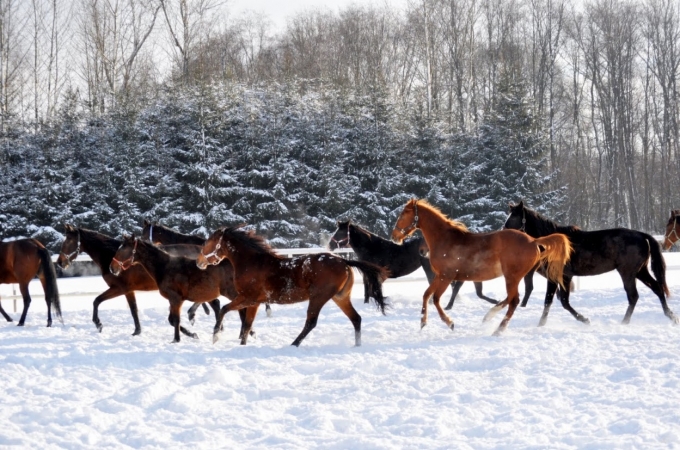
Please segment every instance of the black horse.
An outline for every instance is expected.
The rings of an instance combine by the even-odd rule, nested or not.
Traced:
[[[426,253],[427,245],[422,237],[416,237],[406,240],[400,245],[370,232],[350,221],[338,221],[338,227],[329,243],[330,250],[351,247],[357,256],[358,260],[374,263],[389,270],[389,278],[398,278],[409,274],[422,267],[430,283],[435,276]],[[452,294],[449,302],[445,309],[450,310],[463,283],[462,281],[452,282]],[[494,304],[499,302],[482,294],[482,282],[474,282],[478,297]],[[368,303],[370,295],[368,285],[364,282],[364,289],[365,303]]]
[[[659,298],[665,315],[676,324],[680,322],[667,305],[666,296],[670,295],[666,282],[666,268],[660,245],[651,235],[637,231],[621,228],[592,231],[584,231],[575,226],[560,226],[520,203],[510,206],[510,214],[505,224],[506,228],[521,230],[533,237],[540,237],[555,233],[562,233],[568,236],[573,246],[573,253],[564,270],[564,286],[570,286],[573,276],[589,276],[602,274],[616,269],[623,281],[629,304],[622,323],[629,323],[639,296],[636,286],[636,278],[651,289]],[[548,281],[543,313],[538,326],[545,324],[557,287],[556,283]],[[578,320],[589,324],[589,320],[574,310],[569,303],[569,289],[565,290],[560,289],[558,296],[564,308]],[[650,258],[653,278],[647,268]],[[525,295],[524,307],[529,295]]]

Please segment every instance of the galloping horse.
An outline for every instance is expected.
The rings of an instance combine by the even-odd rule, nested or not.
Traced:
[[[507,294],[506,299],[490,309],[484,318],[486,322],[507,305],[509,310],[493,335],[499,335],[507,326],[519,302],[518,286],[521,279],[535,266],[540,262],[547,262],[547,277],[562,284],[562,270],[571,253],[571,246],[567,237],[561,234],[555,234],[547,237],[536,239],[514,230],[504,230],[486,233],[472,233],[460,222],[449,219],[435,207],[424,200],[411,199],[405,206],[396,223],[391,237],[394,241],[401,242],[416,230],[420,229],[429,248],[431,265],[436,277],[424,293],[422,311],[421,328],[427,324],[427,304],[429,297],[433,296],[434,304],[442,320],[453,330],[453,322],[446,314],[439,304],[440,297],[452,280],[486,281],[504,275]]]
[[[402,245],[398,245],[391,241],[383,238],[349,221],[337,221],[338,227],[328,244],[331,250],[350,247],[354,250],[359,260],[373,263],[386,268],[390,273],[390,278],[398,278],[409,274],[422,267],[430,284],[434,278],[434,273],[431,268],[429,259],[420,248],[427,248],[423,237],[414,237],[405,241]],[[451,284],[452,292],[449,304],[444,308],[447,310],[451,309],[455,299],[464,281],[457,281]],[[483,295],[481,282],[474,282],[478,297],[494,304],[499,302]],[[365,303],[369,303],[369,294],[368,285],[364,283],[364,295]]]
[[[665,233],[664,237],[663,250],[667,251],[680,239],[680,235],[678,235],[678,231],[680,228],[680,221],[678,220],[680,217],[680,210],[671,210],[671,214],[667,224]]]
[[[155,244],[169,245],[184,244],[189,244],[196,245],[200,247],[205,243],[205,239],[200,236],[185,234],[155,222],[151,222],[145,219],[143,223],[142,238],[150,241]],[[189,309],[190,320],[193,322],[194,312],[198,304],[196,304]],[[265,303],[266,316],[271,317],[272,313],[269,303]]]
[[[125,295],[134,322],[135,328],[133,335],[141,335],[141,327],[138,315],[138,310],[134,291],[154,291],[158,289],[157,284],[142,267],[136,266],[118,278],[109,271],[109,266],[122,241],[118,240],[97,232],[83,228],[78,228],[66,223],[65,228],[66,236],[56,263],[64,269],[68,268],[81,252],[87,253],[99,268],[103,279],[109,287],[106,291],[96,297],[93,303],[93,322],[100,333],[103,327],[98,315],[98,308],[101,303],[121,295]],[[170,246],[170,250],[176,254],[195,255],[201,250],[195,246],[179,245],[181,246]],[[216,318],[220,305],[217,298],[210,304],[213,308]]]
[[[139,239],[134,236],[124,237],[123,242],[116,252],[111,261],[109,270],[113,275],[118,276],[136,266],[143,267],[156,284],[161,295],[170,302],[170,312],[168,320],[174,328],[174,343],[180,342],[180,331],[186,335],[195,338],[199,337],[194,333],[190,332],[180,325],[180,313],[183,302],[187,300],[199,303],[212,301],[220,295],[233,299],[237,296],[234,284],[234,275],[232,266],[227,264],[218,265],[207,270],[200,270],[196,265],[196,260],[181,256],[173,256],[162,249],[147,241]],[[245,310],[245,322],[242,319],[242,344],[248,338],[244,333],[245,323],[252,323],[259,305]],[[221,315],[220,319],[216,327],[221,327]]]
[[[63,325],[61,313],[60,301],[57,283],[57,275],[48,250],[37,239],[19,239],[14,241],[0,242],[0,283],[18,283],[23,299],[23,309],[18,326],[24,326],[28,310],[32,300],[29,294],[29,283],[37,275],[40,280],[44,290],[47,307],[47,327],[51,326],[52,322],[51,309],[54,305],[55,313]],[[8,322],[12,322],[12,318],[5,312],[0,302],[0,312]]]
[[[651,289],[659,298],[665,315],[676,324],[679,320],[668,307],[666,299],[669,293],[665,277],[665,263],[659,244],[651,235],[637,231],[621,228],[592,231],[583,231],[575,226],[561,226],[530,209],[522,203],[510,206],[510,214],[504,226],[510,229],[519,229],[534,237],[546,236],[556,232],[567,235],[573,247],[572,257],[564,269],[562,286],[568,286],[560,290],[558,296],[563,306],[567,310],[579,321],[589,324],[589,319],[576,312],[569,303],[569,287],[574,276],[586,276],[597,275],[616,270],[621,277],[629,304],[622,323],[629,323],[639,296],[636,286],[636,277]],[[549,280],[545,300],[543,313],[538,326],[545,324],[558,285]],[[650,274],[647,266],[650,259],[654,278]]]
[[[259,235],[241,230],[237,227],[218,229],[208,238],[197,260],[198,267],[204,269],[228,258],[234,266],[236,289],[239,295],[220,310],[218,321],[220,323],[226,313],[232,310],[258,305],[264,302],[287,304],[309,300],[306,322],[302,331],[292,344],[298,347],[306,336],[316,325],[319,313],[323,306],[332,299],[351,321],[355,330],[355,345],[361,346],[361,317],[354,308],[350,300],[354,277],[352,267],[359,269],[369,283],[372,297],[384,315],[386,304],[382,294],[381,283],[389,275],[384,268],[367,262],[351,261],[326,253],[287,258],[277,254]],[[215,328],[213,342],[218,341],[219,323]],[[247,322],[246,332],[253,322]]]

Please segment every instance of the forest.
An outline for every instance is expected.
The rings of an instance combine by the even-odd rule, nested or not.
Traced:
[[[189,233],[205,233],[219,226],[248,223],[279,247],[319,246],[338,220],[351,219],[379,234],[387,236],[401,207],[411,197],[425,198],[476,231],[498,230],[508,213],[508,203],[521,201],[556,220],[590,229],[627,227],[659,235],[671,210],[680,206],[680,92],[680,1],[594,0],[576,4],[561,0],[412,0],[403,10],[384,5],[300,12],[279,29],[265,16],[252,13],[232,18],[227,4],[214,0],[0,0],[0,237],[36,236],[55,250],[66,222],[114,235],[140,230],[143,219],[156,220]]]

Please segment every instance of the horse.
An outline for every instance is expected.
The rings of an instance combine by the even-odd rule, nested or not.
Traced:
[[[430,250],[430,261],[436,276],[423,295],[421,328],[427,324],[427,302],[431,296],[442,321],[453,331],[454,324],[439,304],[440,297],[450,283],[455,280],[486,281],[503,275],[505,278],[507,297],[488,311],[483,320],[487,321],[506,306],[509,308],[494,335],[500,335],[506,328],[519,302],[518,286],[521,279],[538,263],[543,262],[547,264],[547,277],[562,284],[562,270],[570,255],[571,246],[567,237],[561,233],[537,239],[515,230],[503,230],[485,233],[472,233],[460,222],[449,219],[438,209],[424,200],[414,199],[407,202],[396,222],[392,235],[393,241],[400,243],[417,229],[420,229]]]
[[[9,283],[18,283],[23,299],[23,310],[17,326],[24,326],[28,310],[32,300],[29,293],[29,283],[37,275],[43,287],[47,309],[47,327],[51,327],[52,323],[51,311],[54,305],[55,315],[63,325],[57,281],[57,274],[49,252],[42,243],[35,239],[30,238],[4,242],[0,242],[0,284]],[[13,322],[12,318],[7,314],[0,303],[0,312],[7,322]]]
[[[205,239],[200,236],[185,234],[163,225],[156,222],[151,222],[145,219],[144,218],[142,233],[142,238],[150,241],[155,244],[169,245],[182,244],[189,244],[196,245],[200,247],[205,243]],[[264,304],[267,317],[271,317],[272,313],[269,303]]]
[[[384,268],[368,262],[347,260],[329,253],[312,254],[289,258],[279,255],[259,236],[252,231],[243,231],[240,226],[217,229],[206,241],[197,260],[198,267],[204,269],[225,259],[231,260],[235,273],[235,285],[238,295],[228,304],[222,307],[219,314],[220,324],[226,312],[267,302],[289,304],[309,300],[306,321],[302,331],[292,343],[296,348],[316,325],[320,311],[331,298],[349,319],[355,328],[355,346],[361,346],[361,317],[353,307],[350,298],[354,280],[352,268],[357,268],[368,282],[372,298],[384,315],[387,303],[382,294],[382,282],[390,274]],[[213,343],[218,340],[219,325],[215,325]],[[247,322],[246,331],[253,324]]]
[[[671,214],[666,226],[666,230],[664,236],[664,242],[662,247],[664,251],[668,251],[680,238],[678,234],[678,226],[680,225],[678,222],[678,217],[680,217],[680,210],[671,210]]]
[[[665,274],[666,268],[660,245],[651,235],[637,231],[623,228],[608,229],[593,231],[584,231],[576,226],[560,226],[551,220],[528,208],[521,202],[517,205],[510,205],[510,214],[505,223],[505,228],[520,230],[533,237],[547,236],[553,233],[561,233],[567,235],[573,247],[572,257],[564,269],[562,286],[570,286],[573,277],[597,275],[616,270],[622,279],[628,302],[628,308],[622,321],[623,325],[629,323],[639,297],[636,285],[636,278],[652,290],[658,297],[665,315],[674,323],[678,324],[678,319],[668,306],[666,298],[669,294]],[[572,309],[569,300],[570,289],[560,289],[558,295],[563,307],[582,323],[589,323],[589,319]],[[557,286],[549,280],[546,294],[543,313],[539,322],[539,326],[545,325]],[[651,259],[652,277],[648,269],[648,263]]]
[[[211,301],[220,295],[233,299],[237,294],[234,285],[234,270],[230,264],[220,264],[203,271],[197,267],[195,259],[172,255],[148,241],[137,238],[133,235],[124,237],[123,241],[110,262],[109,270],[114,276],[118,276],[136,266],[142,267],[156,283],[160,294],[168,300],[170,304],[169,322],[174,328],[174,336],[173,343],[180,343],[180,331],[191,338],[199,338],[195,333],[190,332],[180,325],[180,318],[181,306],[185,300],[201,303]],[[253,321],[259,305],[254,306],[244,310],[246,322],[242,322],[241,334],[245,333],[245,324]],[[216,327],[220,329],[222,321],[220,316],[216,313],[220,320]],[[241,336],[242,340],[247,339],[247,334]],[[246,332],[251,333],[251,326]]]
[[[386,268],[390,273],[390,278],[398,278],[409,274],[422,267],[430,284],[434,278],[434,273],[431,268],[429,259],[426,255],[427,251],[427,245],[422,237],[414,237],[406,240],[402,245],[398,245],[391,241],[383,238],[349,221],[338,221],[336,230],[329,243],[329,247],[331,251],[341,248],[351,247],[359,260],[373,263]],[[450,310],[453,306],[456,297],[464,281],[456,281],[451,284],[452,290],[451,298],[444,310]],[[499,302],[482,294],[482,283],[474,282],[475,288],[478,297],[496,305]],[[364,303],[369,303],[369,291],[368,284],[364,282]]]
[[[91,230],[75,227],[66,223],[65,228],[65,239],[62,244],[57,263],[62,269],[67,269],[81,252],[87,253],[99,268],[103,279],[109,287],[106,291],[96,297],[93,303],[93,321],[99,333],[103,330],[103,326],[99,318],[98,311],[99,306],[102,302],[122,295],[126,297],[135,326],[133,337],[142,333],[136,300],[135,291],[153,291],[158,290],[156,283],[143,268],[138,266],[126,272],[124,276],[116,277],[108,270],[111,261],[122,241]],[[177,254],[190,255],[197,255],[200,247],[185,245],[170,246],[170,250]],[[217,316],[220,305],[219,301],[217,298],[210,304]],[[194,320],[189,310],[190,320]]]

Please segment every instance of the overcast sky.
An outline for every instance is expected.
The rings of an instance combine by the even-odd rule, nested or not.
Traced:
[[[247,11],[253,11],[259,13],[263,13],[278,27],[282,27],[285,23],[287,18],[301,11],[320,9],[325,9],[338,12],[337,11],[351,5],[369,5],[382,6],[386,3],[395,7],[402,8],[406,5],[408,0],[335,0],[331,1],[327,0],[227,0],[227,8],[231,14],[238,16]]]

